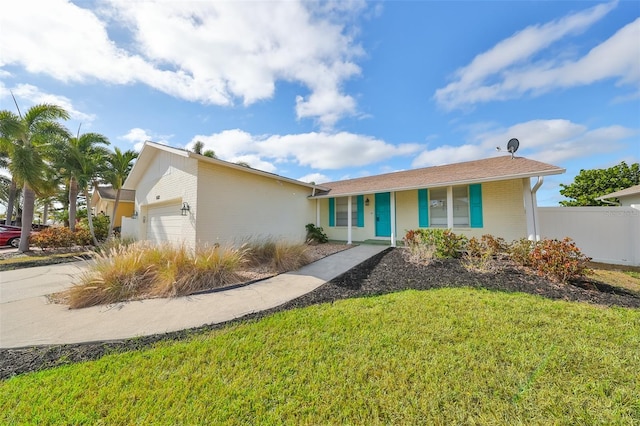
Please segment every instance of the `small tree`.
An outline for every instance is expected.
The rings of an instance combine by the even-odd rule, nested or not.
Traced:
[[[560,193],[570,200],[559,201],[562,206],[603,206],[608,204],[596,199],[597,197],[631,187],[640,184],[640,163],[635,163],[629,166],[623,161],[619,165],[606,169],[601,169],[581,170],[579,174],[575,177],[574,182],[568,185],[560,184],[561,188]]]
[[[112,154],[108,155],[107,160],[110,166],[105,175],[105,180],[109,182],[116,191],[116,196],[107,235],[110,236],[112,235],[123,184],[132,168],[134,160],[136,159],[138,154],[136,152],[129,150],[122,152],[117,146]]]

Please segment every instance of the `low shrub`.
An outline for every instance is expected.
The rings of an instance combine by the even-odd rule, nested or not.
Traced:
[[[463,257],[463,264],[467,269],[483,271],[488,271],[494,258],[493,255],[493,250],[486,245],[482,240],[475,237],[472,237],[467,243],[465,247],[465,253]]]
[[[71,247],[76,246],[76,235],[69,228],[63,227],[51,227],[31,235],[30,243],[43,250],[48,249],[53,249]]]
[[[76,230],[75,234],[76,238],[76,244],[83,246],[89,246],[93,245],[93,239],[91,236],[89,229],[81,227],[77,227]]]
[[[480,241],[483,246],[490,252],[492,257],[500,257],[508,255],[509,244],[501,237],[495,237],[489,234],[483,234]]]
[[[497,259],[507,256],[507,251],[508,245],[504,239],[486,234],[479,239],[473,236],[466,244],[463,259],[463,265],[468,269],[483,271],[491,269]]]
[[[534,242],[525,238],[513,241],[507,248],[507,252],[511,260],[518,264],[522,266],[528,267],[532,266],[532,262],[531,253],[535,245]]]
[[[101,214],[92,217],[92,221],[95,235],[96,238],[99,242],[104,241],[108,238],[108,234],[110,223],[110,217]],[[88,218],[84,217],[78,224],[77,229],[83,229],[89,232]],[[89,243],[93,245],[93,242]]]
[[[425,229],[409,230],[405,235],[404,242],[411,252],[411,256],[428,264],[432,259],[459,258],[461,255],[467,241],[466,237],[454,233],[448,229],[438,229],[431,228]]]
[[[324,231],[322,227],[316,227],[314,224],[310,223],[305,226],[307,231],[306,240],[307,243],[328,243],[328,238]]]
[[[545,239],[535,244],[530,254],[531,262],[531,266],[539,275],[562,282],[566,282],[573,279],[577,279],[586,275],[592,273],[587,264],[591,259],[583,254],[571,239],[567,237],[562,240],[550,239]]]

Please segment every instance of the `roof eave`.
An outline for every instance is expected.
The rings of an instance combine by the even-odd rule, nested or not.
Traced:
[[[123,189],[135,190],[136,186],[147,167],[149,162],[154,158],[149,154],[142,155],[148,146],[152,147],[158,150],[163,150],[183,157],[192,158],[198,161],[202,161],[237,170],[278,180],[305,187],[311,189],[328,191],[330,189],[319,185],[307,183],[301,181],[256,169],[236,164],[215,158],[205,156],[188,151],[149,141],[145,141],[144,145],[140,152],[141,154],[138,158],[131,172],[123,184]]]
[[[317,199],[332,198],[336,196],[342,197],[366,194],[371,194],[385,192],[396,192],[405,191],[428,188],[433,188],[449,186],[475,184],[473,183],[493,182],[497,181],[518,179],[543,176],[555,175],[565,173],[567,169],[555,169],[545,171],[499,176],[489,178],[461,180],[457,181],[439,182],[435,184],[419,185],[400,187],[373,189],[369,189],[365,191],[359,191],[347,193],[341,193],[332,195],[330,189],[328,194],[313,196],[308,197],[311,199]]]

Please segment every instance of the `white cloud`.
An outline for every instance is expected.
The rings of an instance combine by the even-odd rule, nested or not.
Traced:
[[[151,141],[159,143],[169,145],[168,139],[172,136],[165,136],[151,133],[147,130],[139,128],[132,128],[128,133],[119,137],[119,139],[125,140],[134,145],[134,149],[139,152],[144,144],[145,141]]]
[[[102,3],[99,10],[89,10],[65,0],[51,0],[35,5],[29,1],[15,2],[10,14],[0,14],[0,26],[3,30],[3,49],[0,66],[18,65],[33,73],[47,74],[62,81],[86,82],[94,80],[117,84],[142,83],[176,97],[205,104],[230,105],[239,99],[245,105],[273,97],[277,81],[297,82],[309,90],[295,98],[297,118],[316,118],[323,128],[331,127],[339,118],[357,113],[355,100],[341,90],[343,82],[361,73],[354,60],[364,53],[352,35],[355,31],[353,18],[367,8],[365,1],[316,3],[297,1],[275,2],[218,2],[214,1],[180,2],[155,1],[135,2],[113,0]]]
[[[95,119],[95,115],[83,112],[76,109],[73,105],[70,99],[64,96],[45,93],[33,85],[25,84],[20,84],[12,88],[8,88],[0,81],[0,99],[6,98],[10,98],[12,92],[22,110],[25,110],[34,105],[46,103],[58,105],[63,108],[69,113],[71,118],[86,123],[90,123]],[[9,104],[13,105],[13,100],[11,99]]]
[[[476,56],[469,65],[456,71],[454,81],[443,88],[436,90],[434,97],[438,104],[447,109],[454,109],[490,101],[516,98],[526,93],[537,95],[556,88],[563,88],[590,84],[606,79],[617,79],[618,85],[627,84],[638,86],[640,82],[640,57],[637,50],[637,41],[640,37],[640,18],[620,29],[608,39],[594,47],[583,57],[571,59],[564,58],[553,60],[535,60],[535,55],[541,53],[552,44],[568,36],[582,32],[601,19],[616,6],[616,2],[598,5],[586,10],[543,25],[531,26],[500,42],[488,51]]]
[[[507,128],[493,128],[487,129],[481,133],[475,133],[469,137],[469,143],[459,146],[444,145],[431,150],[426,150],[420,153],[412,162],[412,167],[424,167],[473,160],[500,155],[510,155],[505,152],[497,152],[495,148],[499,146],[504,150],[509,139],[516,137],[520,142],[520,147],[516,155],[525,157],[552,164],[556,164],[572,159],[576,159],[619,150],[624,147],[623,141],[638,134],[637,130],[631,129],[616,125],[612,126],[590,129],[586,126],[561,119],[535,120],[516,124]]]
[[[237,156],[229,160],[230,161],[236,163],[241,162],[249,164],[253,168],[264,171],[274,173],[277,169],[272,163],[262,160],[258,155],[252,154],[254,155],[243,155]]]
[[[412,167],[423,167],[440,165],[473,160],[484,158],[492,154],[492,152],[475,145],[466,144],[461,146],[456,146],[444,145],[431,150],[426,150],[420,153],[412,162]]]
[[[233,129],[210,135],[196,135],[187,146],[189,150],[197,140],[204,142],[205,148],[214,150],[217,156],[223,160],[234,161],[247,156],[257,156],[264,161],[275,163],[291,162],[301,166],[327,170],[362,166],[382,161],[392,157],[401,156],[407,156],[415,153],[421,149],[421,144],[407,144],[393,145],[369,136],[343,132],[335,133],[315,132],[302,134],[284,135],[253,135],[238,129]]]
[[[305,182],[309,183],[313,182],[317,184],[320,184],[326,182],[328,182],[332,179],[327,176],[323,174],[319,173],[311,173],[296,179],[303,182]]]
[[[71,118],[86,123],[90,123],[97,117],[93,114],[85,113],[76,109],[69,98],[59,95],[55,95],[42,92],[35,86],[27,84],[20,84],[11,89],[16,98],[21,98],[26,100],[32,104],[40,104],[44,103],[53,104],[63,108],[69,113]]]

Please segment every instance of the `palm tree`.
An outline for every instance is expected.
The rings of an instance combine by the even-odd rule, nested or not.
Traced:
[[[193,148],[193,152],[197,154],[202,155],[202,154],[204,147],[204,143],[201,141],[199,140],[195,142]]]
[[[102,146],[111,144],[106,137],[97,133],[87,133],[80,135],[78,130],[76,137],[69,137],[58,142],[56,147],[63,155],[59,157],[56,165],[62,176],[68,179],[69,195],[69,228],[74,232],[76,219],[78,194],[81,190],[86,197],[89,227],[94,242],[97,246],[92,219],[89,193],[89,189],[97,185],[98,178],[104,171],[105,161],[109,154],[108,150]]]
[[[203,151],[204,147],[204,143],[203,142],[198,140],[194,143],[193,150],[194,153],[212,158],[217,158],[215,151],[214,151],[210,149],[206,150]]]
[[[108,235],[111,236],[113,231],[117,209],[118,209],[122,186],[133,166],[133,161],[137,158],[138,154],[134,151],[130,150],[123,152],[116,146],[114,152],[110,154],[107,160],[110,166],[104,179],[111,184],[112,188],[116,190],[116,196],[114,204],[113,211],[111,215]]]
[[[35,197],[37,193],[48,186],[45,172],[49,166],[46,160],[47,147],[54,139],[68,136],[68,130],[55,120],[65,120],[69,118],[69,114],[61,107],[50,104],[39,104],[30,108],[23,116],[18,107],[18,115],[6,110],[0,112],[0,136],[3,146],[7,147],[11,161],[9,167],[13,177],[18,185],[22,185],[23,193],[22,235],[19,247],[19,252],[29,252],[29,239],[33,221]]]
[[[11,178],[3,176],[0,176],[0,201],[7,206],[6,211],[6,218],[4,223],[11,226],[13,214],[15,211],[19,215],[20,193],[16,186],[15,180]]]
[[[3,199],[6,203],[6,210],[5,225],[11,225],[14,208],[15,203],[19,193],[15,179],[13,177],[7,182],[3,176]],[[7,169],[9,168],[10,160],[9,151],[11,147],[10,141],[6,140],[3,144],[2,138],[0,138],[0,167]]]

